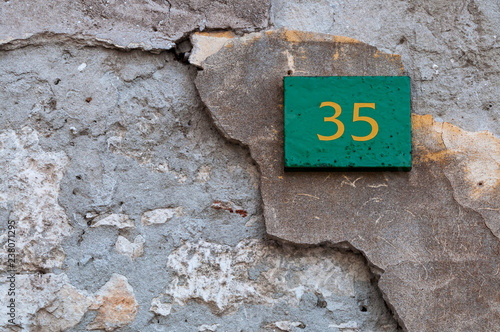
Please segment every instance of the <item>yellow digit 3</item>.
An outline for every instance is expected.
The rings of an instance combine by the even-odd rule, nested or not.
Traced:
[[[344,131],[344,124],[336,118],[341,115],[341,107],[337,103],[331,102],[324,102],[320,104],[320,108],[327,106],[335,109],[335,113],[333,116],[329,117],[324,117],[324,122],[334,122],[337,126],[338,127],[337,131],[334,135],[330,136],[325,136],[318,134],[317,135],[320,141],[329,141],[337,139],[343,135]]]
[[[359,116],[359,109],[362,108],[370,108],[375,109],[375,103],[355,103],[354,106],[353,122],[359,121],[363,121],[367,122],[371,125],[372,129],[369,135],[361,137],[351,135],[353,140],[356,141],[367,141],[373,139],[377,134],[379,129],[378,124],[374,119],[369,117],[363,116]]]

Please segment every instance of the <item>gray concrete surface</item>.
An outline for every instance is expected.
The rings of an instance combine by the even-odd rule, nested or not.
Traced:
[[[496,273],[500,263],[500,140],[488,132],[468,132],[446,122],[435,122],[431,115],[412,115],[412,169],[408,172],[317,172],[287,172],[284,167],[283,75],[326,76],[402,75],[404,71],[399,56],[384,53],[369,45],[343,37],[281,29],[258,33],[229,41],[216,53],[201,63],[202,69],[195,82],[202,100],[210,111],[215,124],[228,139],[237,141],[248,147],[261,172],[261,191],[267,235],[275,239],[301,245],[347,244],[363,252],[368,261],[381,275],[381,290],[402,326],[412,331],[442,330],[467,331],[476,329],[483,331],[500,329],[500,320],[493,305],[499,295],[491,290],[500,289],[500,275]],[[470,266],[474,267],[470,273],[463,273]],[[307,98],[307,92],[302,92],[301,98]],[[330,100],[336,101],[334,91]],[[311,135],[306,130],[301,135]]]
[[[382,51],[401,55],[407,75],[412,78],[412,100],[413,112],[419,114],[431,114],[439,121],[446,121],[471,131],[489,130],[500,137],[500,105],[497,97],[500,93],[500,22],[500,2],[492,0],[454,1],[445,0],[431,1],[371,1],[313,0],[309,1],[297,0],[273,0],[271,8],[271,21],[275,28],[282,27],[299,30],[334,34],[354,38],[374,46]]]
[[[129,315],[113,325],[122,331],[197,331],[199,326],[219,324],[217,331],[250,331],[277,330],[277,326],[291,326],[289,330],[303,330],[292,323],[301,322],[308,331],[334,330],[344,326],[360,329],[394,331],[398,327],[389,312],[361,255],[326,248],[306,249],[283,247],[266,240],[259,190],[259,173],[247,150],[224,140],[212,124],[201,103],[194,85],[197,69],[176,60],[173,54],[166,52],[154,55],[140,51],[125,52],[61,43],[27,47],[2,53],[1,121],[4,150],[17,140],[22,142],[7,156],[19,166],[10,173],[25,172],[27,179],[40,176],[48,165],[59,165],[59,177],[45,179],[51,186],[36,182],[15,181],[4,174],[2,184],[19,184],[21,192],[41,193],[30,201],[31,210],[21,203],[25,199],[7,186],[2,225],[6,225],[8,215],[26,228],[26,244],[17,252],[24,260],[18,271],[28,274],[20,282],[25,291],[16,298],[21,303],[29,303],[30,307],[19,307],[23,329],[49,331],[65,325],[69,331],[86,330],[97,314],[92,307],[100,290],[116,274],[124,276],[132,289],[139,310],[128,325]],[[119,235],[132,243],[139,235],[144,238],[142,255],[129,256],[118,251],[116,245]],[[57,321],[45,312],[66,312]],[[52,219],[58,209],[64,212],[60,222]],[[40,198],[49,193],[55,198],[49,204]],[[198,266],[195,270],[185,271],[185,264]],[[41,241],[48,234],[54,234],[52,241]],[[152,305],[155,299],[161,303],[160,309]],[[29,243],[41,242],[34,250]],[[70,296],[60,290],[71,289]],[[39,230],[32,235],[29,228]],[[72,302],[71,298],[87,299]]]
[[[6,263],[7,220],[16,221],[18,306],[17,326],[11,326],[8,331],[80,331],[92,328],[113,331],[394,331],[400,329],[383,299],[376,280],[381,271],[368,264],[361,255],[343,249],[290,247],[267,241],[260,190],[260,171],[247,150],[222,138],[206,111],[193,82],[199,69],[186,63],[191,48],[188,41],[194,32],[215,30],[240,35],[250,32],[282,27],[348,36],[376,47],[381,51],[399,54],[413,85],[413,113],[433,115],[436,121],[447,121],[468,131],[488,130],[499,137],[499,69],[500,3],[491,0],[418,2],[297,0],[289,1],[87,1],[27,2],[10,0],[0,3],[0,228],[1,304],[7,301]],[[418,290],[396,280],[380,281],[390,298],[389,305],[412,309],[411,304],[396,301],[399,294],[418,294]],[[474,163],[472,182],[485,175],[486,188],[494,188],[499,164]],[[475,191],[456,191],[455,199],[466,208],[458,213],[474,214],[483,202],[469,200]],[[453,296],[462,297],[464,284],[453,284]],[[452,138],[445,144],[459,150],[463,141]],[[459,267],[464,274],[481,270],[474,266]],[[480,210],[485,222],[496,211]],[[0,327],[7,330],[7,316],[1,313]],[[453,181],[461,181],[461,174],[446,174]],[[423,128],[436,128],[430,121],[422,121]],[[476,143],[495,141],[480,135]],[[488,224],[493,234],[498,233],[494,221]],[[490,309],[469,304],[479,313]],[[452,280],[443,271],[442,280]]]

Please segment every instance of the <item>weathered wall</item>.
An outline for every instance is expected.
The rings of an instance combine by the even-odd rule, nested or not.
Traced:
[[[500,4],[496,1],[373,2],[365,1],[348,2],[320,0],[288,1],[81,1],[75,2],[7,1],[0,4],[0,233],[2,278],[0,288],[3,309],[8,300],[7,227],[9,219],[17,224],[16,326],[9,325],[5,309],[0,314],[1,330],[64,331],[98,330],[137,331],[263,331],[267,330],[346,331],[447,330],[457,322],[470,322],[470,315],[487,318],[492,329],[498,328],[500,300],[493,286],[498,278],[498,226],[500,168],[498,157],[500,74]],[[466,255],[457,233],[436,234],[442,250],[456,251],[457,273],[475,275],[475,286],[487,285],[478,296],[491,296],[488,307],[458,303],[459,315],[444,307],[445,321],[413,324],[427,309],[404,300],[418,295],[417,282],[408,284],[409,276],[383,283],[384,295],[377,287],[382,265],[392,267],[389,255],[378,259],[389,263],[376,265],[342,245],[335,248],[320,246],[306,248],[270,241],[266,235],[260,185],[262,166],[252,159],[249,149],[224,139],[210,117],[194,83],[206,55],[218,53],[217,41],[254,31],[282,27],[347,36],[376,47],[381,51],[400,54],[406,74],[412,78],[413,112],[458,126],[437,124],[427,117],[417,123],[422,132],[443,137],[443,126],[462,134],[445,136],[436,146],[459,152],[472,149],[478,153],[445,160],[452,167],[429,173],[439,184],[437,198],[450,198],[450,208],[437,211],[429,220],[467,219],[460,234],[481,234],[466,265],[458,256]],[[454,287],[438,296],[460,299],[470,285],[454,281],[454,275],[435,269],[443,282],[424,286],[435,289]],[[416,161],[425,166],[447,154],[429,150]],[[487,277],[477,268],[479,256],[492,262]],[[427,236],[430,225],[418,226],[415,243]],[[205,29],[221,31],[211,37],[192,34]],[[433,263],[418,258],[417,268],[432,269]],[[261,59],[273,58],[266,47],[258,52]],[[395,233],[383,237],[392,244],[399,234]],[[488,202],[478,200],[488,188]],[[492,135],[462,132],[488,130]],[[470,186],[460,187],[455,184],[470,180]],[[433,306],[440,306],[440,298],[432,298]],[[366,248],[353,246],[366,254]]]

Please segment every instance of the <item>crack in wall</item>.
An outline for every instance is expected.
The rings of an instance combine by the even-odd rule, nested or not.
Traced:
[[[362,48],[362,44],[326,35],[279,30],[266,32],[228,41],[218,52],[204,60],[196,82],[197,87],[217,126],[233,139],[249,146],[252,156],[260,167],[262,192],[267,230],[270,237],[303,245],[327,242],[340,243],[348,241],[356,248],[364,252],[368,260],[384,268],[384,296],[397,311],[397,317],[409,330],[440,328],[442,311],[438,302],[431,300],[444,290],[435,288],[432,284],[448,273],[443,267],[449,264],[459,269],[472,262],[484,273],[495,267],[499,240],[481,227],[483,219],[479,218],[474,210],[468,211],[458,207],[460,220],[467,228],[468,234],[456,234],[453,206],[454,194],[459,193],[466,199],[475,199],[474,204],[497,204],[498,186],[495,174],[499,171],[498,163],[494,161],[499,151],[497,147],[498,141],[492,133],[469,133],[449,124],[435,123],[431,116],[413,115],[412,122],[414,137],[414,170],[406,174],[389,173],[391,189],[382,189],[381,197],[372,208],[379,214],[394,210],[398,219],[370,224],[371,214],[361,217],[356,211],[360,201],[373,199],[373,194],[363,186],[376,189],[381,176],[376,173],[366,174],[358,185],[343,186],[345,182],[340,175],[332,173],[330,182],[325,184],[326,179],[315,173],[294,174],[282,172],[282,142],[279,138],[283,130],[281,111],[282,93],[281,79],[289,68],[289,54],[294,55],[295,65],[309,75],[323,76],[345,74],[342,70],[349,68],[348,75],[362,75],[371,70],[377,75],[385,75],[395,67],[393,75],[400,75],[404,70],[398,66],[399,58],[394,57],[392,63],[386,67],[372,60],[380,58],[378,51],[366,46],[364,58],[356,60],[364,52],[359,50],[348,58],[337,56],[328,43],[342,43],[344,53],[347,47]],[[428,294],[423,301],[438,311],[435,318],[420,319],[410,302],[416,299],[401,288],[401,277],[408,289],[416,289],[423,282],[422,291],[418,297]],[[483,286],[485,279],[456,277],[446,290],[454,293],[453,302],[460,302],[460,314],[474,315],[459,291],[458,284]],[[332,58],[342,62],[332,69],[317,66],[317,62],[328,63]],[[470,184],[483,188],[474,197],[468,193]],[[477,180],[483,173],[476,171],[486,166],[491,170],[483,180]],[[343,196],[340,201],[329,196],[333,189],[332,195]],[[498,281],[492,277],[490,287],[494,288]],[[429,310],[418,302],[419,310]],[[497,322],[491,320],[486,323],[494,327]],[[494,309],[484,315],[494,316]],[[268,52],[263,55],[262,48],[267,48]],[[487,306],[489,299],[480,304]],[[458,327],[460,323],[448,321]],[[300,200],[295,196],[307,196]],[[316,214],[324,217],[316,220]]]

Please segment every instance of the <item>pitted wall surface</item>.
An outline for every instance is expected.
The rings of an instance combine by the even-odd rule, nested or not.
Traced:
[[[0,313],[0,329],[10,331],[350,331],[498,330],[499,155],[500,7],[492,0],[415,2],[302,0],[298,1],[34,1],[7,1],[0,3],[0,264],[1,268],[0,297],[3,309],[9,300],[7,273],[8,221],[16,221],[16,326],[9,324],[7,315]],[[225,130],[199,82],[211,72],[206,63],[221,69],[235,62],[228,73],[240,80],[215,91],[212,101],[234,88],[237,92],[222,100],[225,107],[233,105],[241,92],[260,84],[261,95],[246,94],[241,102],[254,103],[272,96],[272,84],[263,84],[278,71],[284,75],[300,75],[304,65],[319,69],[326,63],[316,57],[300,57],[313,49],[320,50],[325,38],[334,43],[353,43],[372,53],[372,59],[360,67],[369,71],[375,61],[411,78],[416,170],[406,179],[389,172],[378,182],[366,175],[331,178],[333,192],[364,200],[347,214],[359,212],[358,221],[379,230],[375,237],[365,238],[352,227],[328,239],[329,229],[306,241],[274,227],[268,203],[285,204],[279,195],[270,195],[263,183],[266,170],[249,143]],[[271,44],[250,49],[280,28],[287,28],[290,50],[276,53]],[[298,199],[315,203],[320,193],[300,192]],[[269,138],[261,149],[272,143],[280,128],[262,133]],[[328,67],[349,51],[349,47],[332,54]],[[413,197],[408,213],[394,209]],[[221,76],[206,84],[211,89],[228,77]],[[415,222],[408,232],[397,228],[406,221]],[[270,113],[252,122],[270,124]],[[425,191],[424,197],[409,189],[416,186]],[[295,216],[311,217],[307,209]],[[391,189],[408,188],[406,195]],[[384,214],[373,213],[384,206]]]

